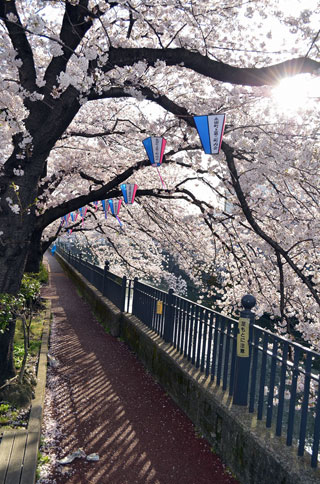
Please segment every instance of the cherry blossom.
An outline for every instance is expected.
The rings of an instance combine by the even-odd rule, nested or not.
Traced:
[[[88,209],[84,223],[75,222],[71,236],[82,232],[89,243],[94,245],[102,264],[108,257],[115,272],[130,276],[135,273],[155,281],[170,277],[163,260],[169,254],[190,279],[201,288],[204,272],[216,281],[205,291],[220,296],[221,311],[234,312],[244,292],[251,292],[258,300],[257,314],[269,313],[276,320],[279,333],[290,331],[290,323],[294,317],[302,334],[315,348],[320,349],[319,297],[319,104],[316,99],[283,113],[272,92],[284,77],[306,74],[316,80],[319,75],[319,2],[284,2],[257,0],[254,6],[240,2],[177,1],[67,1],[63,2],[0,0],[1,35],[0,116],[1,129],[1,210],[0,283],[2,292],[17,293],[26,263],[32,257],[39,257],[50,241],[67,232],[60,218],[87,205]],[[192,116],[225,112],[227,122],[220,154],[214,157],[203,154]],[[132,181],[139,186],[135,204],[122,209],[123,230],[111,215],[106,218],[102,208],[95,210],[94,202],[121,196],[119,184]],[[156,172],[145,157],[141,140],[149,136],[164,136],[168,141],[161,172],[168,188],[162,188]]]

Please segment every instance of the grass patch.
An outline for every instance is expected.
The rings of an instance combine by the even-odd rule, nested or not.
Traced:
[[[2,390],[0,396],[0,431],[13,428],[26,428],[30,410],[30,405],[33,393],[36,383],[36,368],[41,345],[43,327],[46,308],[33,316],[30,331],[30,345],[25,374],[21,384],[18,383],[18,376]],[[16,323],[16,328],[14,342],[14,362],[18,375],[24,356],[24,349],[23,328],[22,321],[18,319]]]
[[[42,284],[47,284],[49,280],[49,275],[48,271],[43,263],[41,262],[40,266],[40,270],[38,274],[39,274],[39,280],[41,283]]]
[[[50,462],[50,457],[48,455],[42,454],[39,450],[38,453],[38,464],[39,466],[47,464]]]
[[[34,278],[40,282],[42,284],[40,285],[47,284],[49,280],[49,275],[48,271],[43,263],[41,261],[40,265],[40,269],[38,273],[24,273]]]
[[[50,458],[48,455],[42,454],[39,450],[38,452],[38,456],[36,472],[36,480],[38,481],[41,477],[41,475],[42,467],[50,463]]]
[[[4,404],[0,404],[0,415],[6,414],[10,408],[10,405],[8,404],[2,403]]]
[[[38,356],[40,350],[42,334],[43,324],[43,313],[35,315],[32,320],[30,331],[30,337],[29,358],[34,358]],[[24,346],[23,329],[22,322],[19,318],[16,323],[16,328],[14,340],[14,361],[16,369],[20,370],[24,354]]]
[[[13,406],[9,403],[2,403],[0,406],[0,431],[7,430],[14,428],[26,428],[27,424],[27,418],[30,412],[26,409],[18,409]]]
[[[44,318],[44,314],[41,310],[41,312],[35,315],[32,320],[30,331],[30,354],[34,356],[37,355],[37,351],[39,348],[38,343],[41,342]],[[16,323],[16,329],[15,333],[14,344],[18,346],[22,343],[23,346],[23,328],[22,323],[19,318]]]

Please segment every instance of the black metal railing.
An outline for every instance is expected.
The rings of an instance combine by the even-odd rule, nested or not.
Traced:
[[[110,272],[106,262],[104,269],[87,261],[82,259],[81,255],[76,255],[58,245],[57,249],[57,253],[61,255],[95,287],[117,307],[123,312],[125,309],[125,302],[127,281],[125,277],[122,278]]]
[[[167,293],[135,279],[134,281],[122,279],[108,271],[108,266],[102,269],[58,248],[58,252],[121,310],[132,313],[148,327],[153,330],[196,367],[233,397],[233,404],[247,405],[249,412],[256,412],[258,420],[265,420],[267,428],[274,425],[276,436],[286,435],[287,446],[296,445],[299,457],[306,452],[311,455],[311,467],[317,467],[319,456],[320,418],[320,386],[319,382],[320,354],[262,328],[254,324],[254,314],[251,310],[256,300],[251,296],[245,296],[242,301],[245,310],[241,312],[239,321],[228,317],[177,295],[171,290]]]

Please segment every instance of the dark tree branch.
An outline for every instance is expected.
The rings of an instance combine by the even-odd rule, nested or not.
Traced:
[[[132,13],[132,11],[130,11],[129,18],[129,25],[127,33],[127,38],[129,39],[135,22],[136,22],[137,19],[134,19]]]
[[[103,185],[104,183],[104,181],[103,180],[99,180],[95,178],[94,177],[89,175],[82,171],[79,172],[80,177],[88,181],[90,181],[94,183],[96,185]]]
[[[44,79],[47,83],[46,88],[50,90],[56,82],[57,75],[66,70],[67,63],[75,50],[85,35],[92,25],[92,20],[88,6],[88,0],[80,0],[79,4],[74,6],[67,1],[59,38],[64,46],[62,47],[63,55],[55,57],[52,59],[46,71]]]
[[[117,135],[117,134],[121,135],[125,135],[125,131],[117,131],[107,130],[100,132],[94,133],[70,131],[63,135],[61,139],[64,139],[72,137],[82,137],[89,138],[102,137],[112,135]]]
[[[313,47],[316,43],[318,39],[320,34],[320,30],[319,30],[316,35],[312,41],[310,46],[306,54],[306,56],[307,58],[309,54]]]
[[[120,98],[133,97],[133,95],[130,91],[130,88],[134,88],[139,90],[144,97],[148,100],[156,103],[164,109],[170,112],[179,118],[184,120],[190,127],[195,127],[195,124],[193,120],[193,115],[184,108],[172,101],[165,95],[160,95],[148,87],[139,86],[139,87],[128,85],[128,87],[113,87],[101,94],[93,92],[88,96],[88,100],[91,101],[99,99],[114,98]]]
[[[284,292],[285,288],[284,283],[284,279],[283,264],[281,258],[281,256],[278,251],[276,251],[277,265],[278,265],[279,273],[280,304],[281,324],[285,319],[285,315],[284,311],[285,307],[285,296]],[[288,333],[290,329],[289,325],[288,324],[287,327]]]
[[[165,49],[139,48],[119,48],[110,47],[108,63],[104,66],[103,70],[107,72],[111,70],[116,66],[121,67],[132,65],[140,61],[145,61],[149,66],[154,66],[157,61],[164,61],[169,66],[183,66],[207,77],[223,82],[234,84],[253,86],[273,85],[284,77],[290,76],[302,73],[314,73],[320,68],[320,63],[306,57],[295,58],[270,66],[259,68],[241,68],[233,66],[213,60],[196,52],[192,52],[184,48]]]
[[[268,243],[268,245],[274,249],[278,254],[282,256],[302,282],[306,285],[317,303],[320,307],[320,299],[319,295],[308,278],[303,273],[288,254],[272,237],[265,233],[254,217],[245,197],[241,187],[238,173],[234,161],[233,149],[231,148],[222,141],[222,149],[225,154],[227,163],[231,177],[232,184],[240,204],[242,210],[248,222],[251,226],[256,234]]]
[[[15,1],[0,0],[0,18],[5,24],[14,49],[17,51],[17,56],[22,62],[21,66],[18,68],[20,81],[23,88],[27,89],[29,92],[33,92],[36,88],[35,79],[36,81],[36,74],[32,50],[28,41],[17,11],[16,8]],[[13,14],[17,19],[16,23],[7,19],[8,14]]]

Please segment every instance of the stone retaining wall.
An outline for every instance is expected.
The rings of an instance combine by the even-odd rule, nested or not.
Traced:
[[[310,459],[298,457],[295,448],[286,447],[284,439],[274,436],[272,429],[266,429],[265,424],[257,420],[253,414],[249,414],[247,408],[232,406],[232,401],[230,397],[189,363],[174,349],[132,315],[122,313],[81,275],[63,259],[58,254],[57,257],[63,268],[73,280],[81,293],[87,300],[98,318],[106,329],[114,336],[120,336],[136,354],[150,372],[193,422],[198,432],[204,436],[242,484],[320,484],[320,471],[310,468]]]

